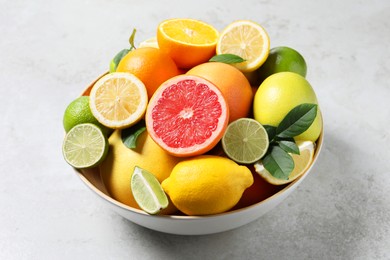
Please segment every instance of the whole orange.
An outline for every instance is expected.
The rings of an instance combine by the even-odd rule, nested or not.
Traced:
[[[213,83],[219,88],[227,101],[230,113],[229,122],[231,122],[239,118],[246,117],[249,115],[252,106],[253,92],[250,83],[242,72],[229,64],[217,62],[207,62],[194,67],[185,74],[200,76]]]
[[[178,69],[175,63],[168,54],[164,52],[159,49],[150,47],[143,48],[139,48],[129,52],[119,63],[116,72],[128,72],[133,74],[141,80],[145,85],[148,93],[148,97],[151,98],[151,97],[155,91],[163,82],[172,77],[180,74]]]

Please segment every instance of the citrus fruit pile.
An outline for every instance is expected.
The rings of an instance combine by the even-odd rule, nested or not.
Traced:
[[[271,49],[269,36],[265,29],[256,22],[245,20],[234,21],[220,31],[204,21],[180,18],[162,21],[157,27],[155,35],[141,42],[137,47],[134,43],[135,29],[129,40],[130,47],[121,51],[111,60],[109,72],[100,77],[82,96],[72,101],[65,110],[63,122],[66,133],[63,144],[63,156],[72,167],[79,169],[97,167],[107,191],[113,198],[131,207],[141,209],[150,214],[211,215],[250,205],[260,201],[270,194],[264,190],[280,190],[282,186],[302,176],[312,163],[317,142],[322,130],[322,117],[315,92],[306,78],[307,66],[302,54],[289,47],[279,46]]]

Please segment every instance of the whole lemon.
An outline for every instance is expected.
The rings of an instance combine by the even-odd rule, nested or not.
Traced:
[[[280,72],[270,76],[262,82],[255,94],[253,105],[254,118],[262,124],[265,125],[269,125],[277,127],[286,115],[295,107],[304,103],[311,103],[318,104],[317,98],[315,93],[309,82],[305,78],[298,74],[291,72]],[[303,133],[295,137],[296,140],[307,140],[315,142],[318,138],[322,129],[322,117],[320,109],[318,108],[316,118],[310,127]]]
[[[179,210],[188,215],[204,215],[215,214],[227,211],[237,204],[241,197],[245,189],[252,185],[253,181],[253,177],[251,171],[245,166],[240,166],[230,159],[218,156],[208,155],[201,155],[178,163],[173,169],[170,176],[162,182],[162,187],[169,196],[173,203]]]
[[[134,149],[127,148],[123,143],[121,137],[121,130],[115,130],[109,139],[110,150],[106,158],[99,167],[102,180],[109,194],[115,199],[129,206],[139,209],[139,208],[132,194],[130,186],[131,179],[134,167],[138,166],[152,173],[158,179],[160,183],[169,176],[174,166],[178,163],[180,159],[168,154],[153,141],[145,130],[137,139],[137,147]],[[174,207],[169,207],[162,213],[169,214],[176,210]]]

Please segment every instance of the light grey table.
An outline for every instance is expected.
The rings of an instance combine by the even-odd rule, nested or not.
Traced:
[[[390,77],[390,2],[385,0],[363,1],[304,1],[228,1],[204,0],[192,1],[85,1],[44,1],[0,0],[0,110],[1,116],[0,139],[0,259],[185,259],[287,259],[390,259],[390,130]],[[305,57],[308,64],[308,78],[317,93],[324,116],[325,128],[325,145],[313,172],[286,201],[263,217],[239,229],[209,236],[175,236],[151,231],[127,221],[104,206],[81,182],[62,158],[61,149],[63,135],[62,118],[65,107],[74,98],[96,77],[107,70],[110,58],[127,45],[127,40],[133,28],[138,28],[136,43],[154,35],[158,22],[171,17],[189,17],[204,20],[221,29],[233,20],[250,19],[261,23],[269,33],[272,47],[285,45],[298,49]]]

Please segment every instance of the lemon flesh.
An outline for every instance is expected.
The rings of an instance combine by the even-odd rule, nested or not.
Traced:
[[[261,161],[254,164],[255,170],[260,176],[268,182],[275,185],[281,185],[292,182],[305,173],[312,163],[314,158],[315,144],[310,141],[298,141],[297,144],[300,151],[299,155],[295,154],[291,154],[294,161],[294,165],[295,165],[293,170],[290,174],[287,180],[277,178],[271,175],[265,168]]]
[[[266,60],[268,56],[270,48],[270,40],[268,34],[262,26],[252,21],[246,20],[239,20],[230,24],[221,32],[216,48],[216,54],[234,54],[239,56],[245,60],[244,62],[231,64],[243,72],[250,72],[259,68]]]

